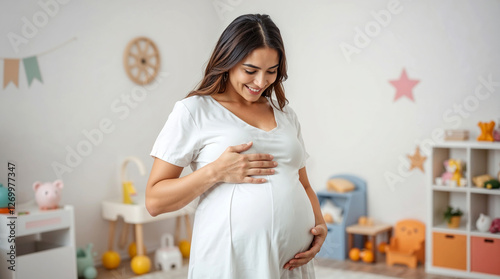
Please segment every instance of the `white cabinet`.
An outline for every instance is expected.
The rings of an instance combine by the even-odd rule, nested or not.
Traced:
[[[36,208],[24,209],[19,211],[28,211],[30,214],[20,215],[14,215],[0,214],[0,278],[4,279],[30,279],[77,278],[76,257],[74,225],[74,212],[72,206],[63,206],[65,207],[54,210],[41,211]],[[16,257],[10,256],[12,241],[8,242],[15,237],[15,245]],[[15,273],[8,269],[8,267],[15,263]],[[8,262],[13,258],[15,262]]]
[[[429,202],[427,238],[426,243],[426,272],[464,278],[499,278],[500,274],[499,266],[500,250],[500,233],[492,234],[479,232],[476,227],[476,221],[482,213],[494,218],[500,218],[500,189],[488,189],[475,187],[471,178],[479,175],[488,174],[496,178],[500,168],[500,142],[478,142],[468,141],[466,142],[447,142],[434,145],[429,159],[431,168],[428,180],[427,198]],[[444,186],[436,185],[436,178],[441,176],[444,171],[444,160],[451,159],[461,159],[466,164],[464,173],[467,183],[463,186]],[[443,216],[448,205],[459,209],[464,213],[459,228],[448,228]]]

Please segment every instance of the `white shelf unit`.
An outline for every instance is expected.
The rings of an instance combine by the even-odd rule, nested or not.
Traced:
[[[32,208],[20,209],[17,211],[26,211],[30,214],[20,215],[16,215],[0,214],[0,278],[5,279],[31,279],[35,278],[40,279],[59,278],[76,279],[77,275],[74,222],[74,211],[72,206],[67,205],[61,208],[53,210],[40,210],[34,207]],[[14,220],[16,229],[14,234],[16,250],[15,267],[15,273],[8,269],[7,254],[10,250],[9,236],[11,236],[10,228],[6,225]]]
[[[426,271],[430,273],[463,278],[500,278],[500,233],[479,232],[476,227],[476,221],[482,213],[494,218],[500,218],[500,189],[491,189],[477,188],[472,182],[472,177],[484,174],[489,174],[496,178],[500,168],[500,142],[480,142],[466,141],[464,142],[446,142],[433,145],[429,160],[430,164],[429,181],[427,189],[427,197],[429,208],[427,215],[428,222],[426,246]],[[462,160],[465,164],[465,177],[467,181],[466,185],[461,187],[439,186],[435,184],[436,177],[440,177],[445,170],[443,162],[449,158]],[[444,220],[443,215],[448,205],[459,208],[464,212],[459,228],[449,228]],[[496,258],[490,259],[493,254]]]

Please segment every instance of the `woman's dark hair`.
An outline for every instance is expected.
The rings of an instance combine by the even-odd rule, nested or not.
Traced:
[[[272,93],[274,90],[280,111],[289,101],[286,99],[282,82],[288,78],[285,52],[283,42],[280,31],[268,15],[252,14],[246,14],[238,17],[225,29],[218,41],[207,65],[203,79],[197,89],[189,93],[187,97],[198,95],[210,95],[224,92],[226,88],[226,84],[229,70],[235,66],[255,49],[266,47],[274,49],[278,52],[279,58],[279,65],[277,69],[277,75],[276,80],[261,94],[269,99],[272,105],[276,107],[271,98]]]

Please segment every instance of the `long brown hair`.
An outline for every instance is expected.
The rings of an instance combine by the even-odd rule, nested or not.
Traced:
[[[280,31],[268,15],[252,14],[246,14],[238,17],[224,30],[215,47],[211,57],[206,67],[204,76],[198,88],[189,93],[187,97],[198,95],[210,95],[219,93],[223,93],[226,89],[226,85],[228,77],[228,71],[235,66],[255,49],[263,47],[267,47],[277,50],[279,57],[279,65],[277,69],[277,75],[276,80],[261,94],[269,99],[272,105],[276,107],[271,97],[274,90],[280,111],[289,101],[286,99],[282,82],[288,78],[287,71],[286,57],[283,42]]]

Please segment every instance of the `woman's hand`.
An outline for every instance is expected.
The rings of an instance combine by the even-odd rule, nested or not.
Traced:
[[[314,236],[310,249],[307,251],[296,254],[294,258],[284,265],[285,269],[293,270],[294,268],[299,267],[306,264],[315,257],[316,254],[320,251],[321,247],[325,240],[327,233],[327,229],[326,224],[320,224],[311,229],[311,232]]]
[[[275,173],[274,167],[278,166],[276,161],[272,161],[273,156],[269,154],[239,154],[249,149],[250,149],[253,143],[249,141],[249,143],[228,147],[217,160],[213,162],[218,177],[218,181],[230,183],[263,183],[267,180],[263,178],[254,178],[250,176],[258,175],[270,175]]]

